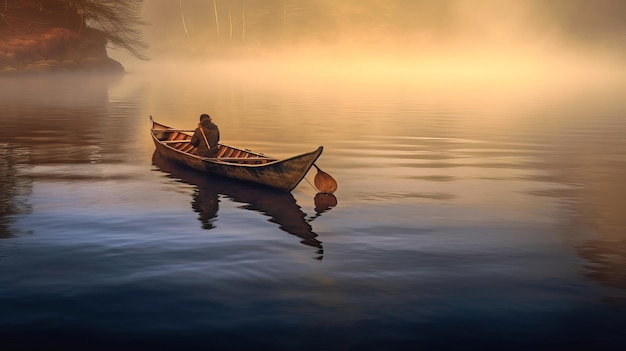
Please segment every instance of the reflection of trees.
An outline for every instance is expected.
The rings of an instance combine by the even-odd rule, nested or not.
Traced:
[[[132,104],[123,104],[119,106],[109,103],[108,89],[111,84],[118,80],[114,77],[95,75],[60,76],[6,78],[0,84],[7,83],[6,88],[0,96],[0,104],[3,108],[3,113],[0,117],[2,124],[0,131],[0,141],[7,141],[29,151],[29,162],[36,165],[50,163],[62,163],[69,164],[90,163],[97,158],[105,157],[106,153],[119,153],[125,148],[124,141],[135,138],[128,126],[133,120],[111,118],[112,114],[131,116],[136,112]],[[120,107],[130,111],[117,111]]]
[[[51,178],[69,181],[77,175],[64,172],[45,172],[32,175],[32,169],[39,166],[90,165],[97,163],[120,163],[120,156],[128,145],[127,141],[137,137],[128,126],[133,123],[132,119],[111,118],[111,115],[136,116],[135,105],[126,100],[121,106],[109,102],[108,85],[117,79],[94,75],[84,76],[24,77],[19,79],[7,78],[0,81],[0,104],[3,108],[0,117],[0,207],[0,236],[15,235],[15,230],[8,228],[13,216],[28,213],[30,209],[25,198],[31,191],[34,182]],[[97,169],[89,169],[85,176],[102,180],[103,175],[98,173]]]
[[[314,233],[303,212],[291,193],[273,190],[255,185],[219,177],[210,176],[172,164],[161,157],[156,152],[153,156],[153,162],[159,169],[184,182],[198,187],[193,196],[192,208],[198,213],[203,228],[208,229],[214,228],[214,222],[218,215],[219,203],[219,197],[224,196],[236,202],[244,204],[240,207],[242,208],[260,213],[270,217],[269,221],[278,225],[280,229],[301,239],[301,243],[318,249],[318,259],[322,259],[323,249],[322,244],[317,238],[318,234]],[[330,209],[324,207],[324,211]]]
[[[623,186],[623,175],[626,170],[625,165],[613,162],[606,163],[595,156],[607,152],[587,145],[588,151],[582,151],[578,157],[587,165],[584,175],[578,175],[585,185],[578,193],[581,199],[580,203],[574,206],[579,217],[578,221],[594,230],[594,238],[582,241],[577,247],[578,254],[588,261],[584,271],[585,275],[607,286],[626,290],[626,218],[623,214],[626,207],[626,193]],[[615,151],[615,145],[607,146]]]
[[[597,155],[605,154],[609,149],[617,153],[619,143],[613,143],[608,137],[607,144],[601,143],[606,149],[597,151],[596,146],[586,145],[587,151],[581,153],[584,162],[587,166],[585,174],[585,188],[581,189],[581,195],[583,200],[578,209],[579,213],[595,231],[596,237],[581,243],[578,248],[580,256],[588,260],[590,264],[586,266],[585,274],[607,286],[626,290],[626,218],[623,213],[626,208],[626,193],[623,183],[623,175],[626,171],[626,163],[598,159]],[[626,149],[622,148],[622,152],[626,152]]]
[[[585,275],[608,286],[621,289],[626,290],[626,241],[618,242],[612,242],[597,240],[585,241],[584,245],[580,246],[578,251],[579,255],[590,262],[585,267]]]
[[[28,153],[9,144],[0,144],[0,238],[4,238],[13,236],[13,232],[10,228],[11,220],[11,216],[30,212],[30,206],[21,197],[28,195],[32,186],[30,178],[20,175],[20,169],[26,162],[28,158]]]
[[[567,228],[577,254],[587,261],[583,268],[584,275],[606,286],[626,290],[626,217],[623,212],[626,207],[626,189],[623,176],[626,172],[626,163],[623,158],[626,153],[626,144],[623,137],[623,122],[611,116],[624,114],[623,101],[619,93],[602,89],[601,99],[597,101],[586,98],[573,105],[573,109],[582,107],[591,108],[597,116],[591,117],[584,112],[572,113],[563,124],[567,124],[566,130],[560,132],[554,155],[559,155],[549,161],[557,176],[555,182],[572,185],[566,197],[573,199],[565,204],[571,213],[571,225]]]

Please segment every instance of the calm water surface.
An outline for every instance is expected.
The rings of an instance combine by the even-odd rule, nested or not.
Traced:
[[[622,99],[626,81],[614,80],[559,86],[541,82],[522,86],[471,84],[410,84],[399,79],[386,82],[281,76],[271,79],[246,80],[234,70],[206,68],[192,74],[135,72],[122,77],[66,77],[2,79],[0,101],[0,337],[12,349],[57,345],[80,349],[138,348],[159,349],[366,349],[554,349],[558,348],[619,349],[626,345],[626,193],[623,180],[626,169],[626,102]],[[279,193],[178,168],[157,157],[149,136],[149,114],[163,124],[192,129],[201,113],[210,113],[222,130],[222,141],[276,156],[286,156],[326,146],[318,165],[339,181],[335,207],[315,204],[315,190],[305,180],[291,194]]]

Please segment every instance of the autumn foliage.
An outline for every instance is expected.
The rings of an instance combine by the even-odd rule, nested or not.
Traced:
[[[140,52],[146,45],[142,42],[139,27],[143,24],[138,16],[141,1],[103,0],[0,0],[0,73],[78,70],[115,71],[123,71],[121,64],[109,58],[106,51],[106,45],[122,47],[139,58],[144,58]]]

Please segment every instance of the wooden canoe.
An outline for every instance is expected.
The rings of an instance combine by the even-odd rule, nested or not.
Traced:
[[[299,184],[321,154],[323,150],[322,145],[313,151],[301,154],[284,159],[279,159],[251,151],[219,143],[218,148],[218,156],[214,158],[208,158],[197,155],[195,147],[189,143],[192,136],[186,132],[193,132],[193,130],[180,130],[155,122],[150,115],[152,138],[158,153],[166,159],[200,171],[249,182],[253,182],[281,190],[290,191]]]

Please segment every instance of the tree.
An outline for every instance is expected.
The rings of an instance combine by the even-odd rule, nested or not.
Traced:
[[[114,47],[121,47],[137,58],[148,59],[141,52],[149,46],[143,41],[142,27],[147,24],[141,19],[140,14],[143,0],[5,0],[0,3],[0,36],[21,35],[41,33],[53,28],[65,28],[82,35],[97,35],[105,39],[108,44]]]
[[[69,2],[75,5],[78,13],[83,19],[84,24],[88,29],[98,30],[102,34],[109,44],[115,47],[121,47],[137,58],[146,60],[148,58],[140,52],[148,48],[148,46],[143,39],[143,34],[140,28],[148,24],[141,19],[140,14],[143,0],[74,0]],[[83,28],[79,28],[79,33],[82,29]]]

